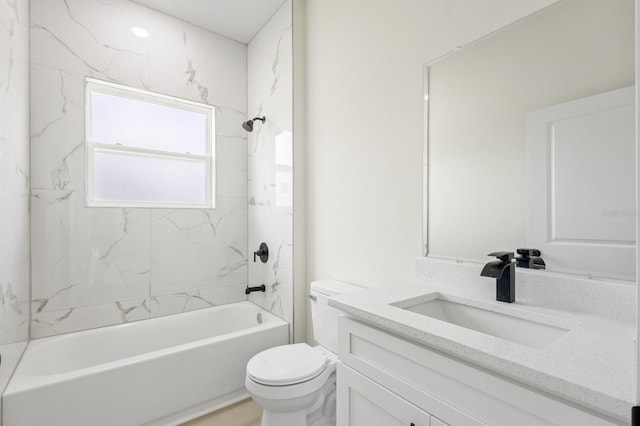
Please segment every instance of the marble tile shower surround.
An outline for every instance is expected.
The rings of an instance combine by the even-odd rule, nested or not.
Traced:
[[[249,262],[249,285],[266,284],[267,290],[263,293],[252,293],[249,299],[292,324],[293,320],[293,221],[291,198],[292,166],[292,28],[291,1],[287,0],[248,45],[248,111],[251,116],[267,116],[264,124],[257,122],[253,132],[249,133],[248,148],[248,183],[249,253],[256,251],[262,241],[268,242],[271,256],[266,264]]]
[[[29,33],[28,22],[28,0],[6,0],[0,2],[0,242],[0,345],[26,340],[28,332],[29,298],[29,133],[28,58]]]
[[[32,338],[142,319],[243,300],[247,274],[247,135],[239,125],[247,116],[246,45],[239,43],[126,0],[32,0],[30,29],[31,43],[31,135],[32,271],[31,322]],[[86,76],[205,103],[216,105],[216,208],[206,209],[85,208],[84,81]],[[150,38],[135,37],[130,30],[133,25],[149,30]]]
[[[29,221],[29,55],[29,0],[0,0],[0,352],[2,359],[0,366],[0,394],[2,394],[25,348],[29,332],[29,258],[30,254]]]
[[[516,304],[541,306],[554,309],[584,313],[611,318],[631,324],[636,322],[635,289],[634,283],[621,281],[607,281],[574,275],[516,268]],[[483,265],[470,262],[462,262],[426,257],[417,259],[415,265],[415,278],[428,285],[445,289],[450,288],[462,291],[470,297],[495,298],[495,280],[480,275]]]

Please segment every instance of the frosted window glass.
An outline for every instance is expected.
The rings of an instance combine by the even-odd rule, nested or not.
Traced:
[[[205,161],[184,160],[154,156],[125,154],[96,150],[94,157],[94,199],[98,201],[115,201],[183,204],[203,204],[207,203],[206,190],[206,180],[207,176],[206,165]]]
[[[91,140],[97,142],[111,144],[119,144],[136,147],[202,155],[206,153],[206,145],[208,129],[208,115],[203,112],[197,112],[170,106],[93,91],[91,95]]]

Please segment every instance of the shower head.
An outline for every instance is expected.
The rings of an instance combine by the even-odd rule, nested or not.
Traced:
[[[253,130],[253,120],[250,120],[242,123],[242,127],[248,132],[252,132]]]
[[[252,132],[253,130],[254,122],[255,120],[259,120],[263,122],[263,124],[266,120],[266,117],[262,116],[264,117],[256,117],[252,119],[242,123],[242,127],[248,132]]]

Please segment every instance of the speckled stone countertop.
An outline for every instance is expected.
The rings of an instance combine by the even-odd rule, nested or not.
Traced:
[[[617,317],[597,313],[562,309],[524,300],[509,304],[498,302],[485,291],[465,291],[464,287],[456,285],[438,285],[423,279],[408,284],[367,290],[333,297],[330,304],[357,319],[498,373],[502,375],[620,420],[629,421],[633,404],[634,348],[635,324],[627,314]],[[480,308],[565,328],[567,332],[541,349],[536,349],[403,309],[403,300],[445,298]],[[495,290],[495,283],[489,282],[487,288]],[[413,300],[404,305],[417,302]]]

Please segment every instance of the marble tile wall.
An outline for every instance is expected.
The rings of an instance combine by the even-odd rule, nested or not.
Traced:
[[[243,300],[247,274],[247,135],[239,125],[247,116],[247,46],[126,0],[31,0],[31,146],[32,260],[31,335],[37,337],[114,324]],[[216,209],[85,208],[84,77],[91,77],[210,104],[216,105]],[[151,33],[148,38],[135,37],[129,29],[133,26],[143,27]]]
[[[293,176],[292,103],[292,15],[291,0],[287,0],[248,45],[248,113],[251,117],[266,116],[266,123],[257,122],[253,132],[249,133],[248,150],[248,237],[250,254],[257,250],[261,242],[267,242],[271,254],[267,263],[249,261],[249,285],[266,284],[266,293],[252,293],[249,299],[274,313],[292,324],[293,320],[293,235],[292,180]]]
[[[0,353],[2,360],[0,367],[0,392],[1,394],[26,344],[29,332],[29,237],[29,89],[28,84],[29,64],[28,57],[29,41],[29,0],[0,0],[0,7]]]

